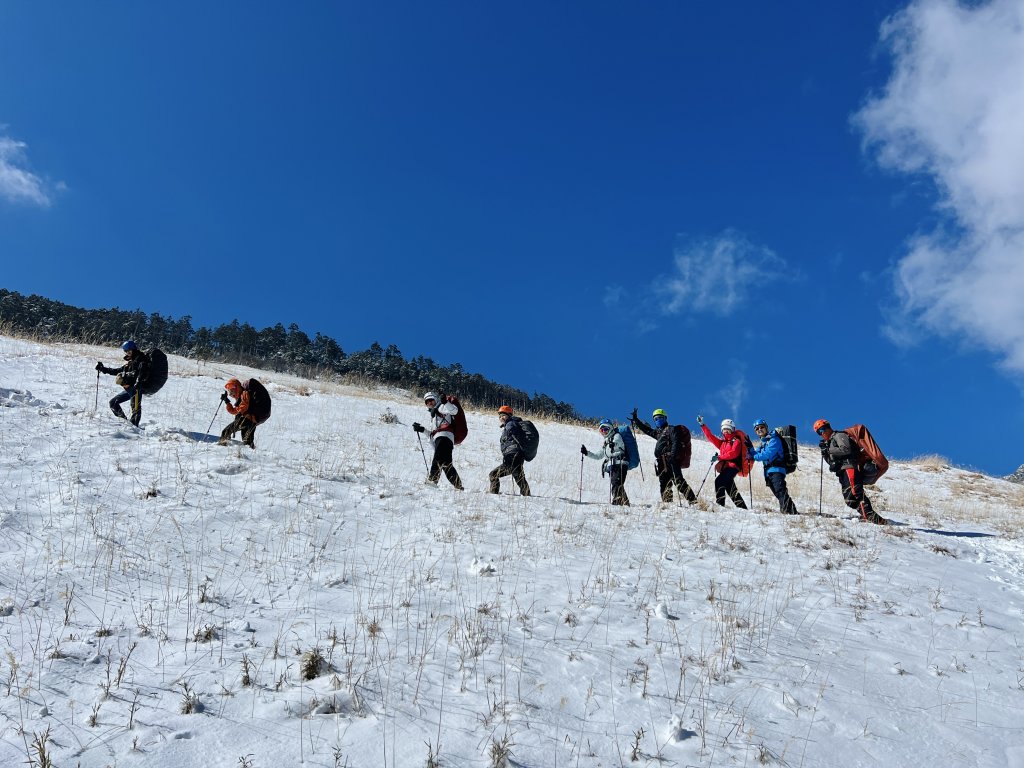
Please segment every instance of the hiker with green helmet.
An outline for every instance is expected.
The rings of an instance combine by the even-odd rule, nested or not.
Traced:
[[[629,467],[629,455],[623,438],[619,431],[609,419],[605,418],[600,421],[598,429],[604,440],[602,448],[599,452],[590,452],[585,445],[581,445],[581,454],[591,459],[602,460],[602,475],[607,473],[610,479],[610,488],[611,504],[616,505],[630,506],[630,502],[625,489],[625,483]]]
[[[780,506],[780,511],[784,514],[796,515],[798,512],[792,499],[788,492],[786,479],[785,452],[782,439],[776,431],[770,429],[765,419],[758,419],[753,426],[755,434],[760,438],[760,445],[750,452],[750,459],[763,462],[765,482],[777,499]]]
[[[679,494],[691,504],[696,503],[696,496],[682,475],[682,467],[689,467],[690,451],[690,431],[681,425],[674,426],[669,424],[666,412],[662,409],[655,409],[652,414],[653,427],[639,418],[637,409],[633,408],[630,420],[633,426],[648,436],[656,439],[655,452],[655,465],[660,487],[662,502],[673,502],[673,483],[676,487]]]

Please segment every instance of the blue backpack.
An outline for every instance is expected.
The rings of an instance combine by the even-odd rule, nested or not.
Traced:
[[[640,456],[637,443],[634,434],[628,425],[619,425],[617,429],[623,440],[627,452],[628,466],[630,470],[636,469],[640,463]]]

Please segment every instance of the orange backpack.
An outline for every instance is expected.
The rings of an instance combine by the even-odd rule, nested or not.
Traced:
[[[885,474],[889,466],[889,462],[869,431],[867,427],[861,424],[857,424],[843,430],[860,449],[861,454],[857,461],[863,474],[863,484],[872,485]]]
[[[752,443],[748,435],[741,430],[736,429],[735,434],[740,438],[742,446],[740,460],[740,468],[738,474],[739,477],[747,477],[753,467],[755,462],[750,456],[750,450],[752,447]]]

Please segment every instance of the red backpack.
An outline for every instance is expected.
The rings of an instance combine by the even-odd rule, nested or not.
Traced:
[[[742,430],[736,429],[735,433],[740,440],[742,446],[738,476],[743,477],[747,477],[753,467],[755,462],[750,456],[750,450],[752,443],[749,437]]]
[[[691,435],[687,427],[683,425],[676,425],[672,428],[676,431],[676,440],[677,444],[680,448],[677,461],[678,465],[681,469],[689,468],[692,454]]]
[[[459,445],[465,440],[468,434],[468,426],[465,413],[457,397],[453,395],[449,395],[446,400],[457,407],[457,413],[451,417],[451,426],[454,437],[454,444]]]
[[[872,485],[885,474],[889,466],[888,461],[866,426],[859,423],[843,430],[860,449],[861,455],[858,459],[858,463],[864,476],[863,481],[865,485]]]

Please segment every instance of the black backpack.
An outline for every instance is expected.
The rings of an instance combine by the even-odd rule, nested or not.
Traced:
[[[523,455],[525,461],[532,461],[537,455],[539,444],[539,433],[532,421],[520,419],[520,426],[523,436],[520,445]]]
[[[256,424],[262,424],[270,417],[272,408],[271,398],[267,390],[257,379],[253,378],[245,382],[243,386],[249,394],[249,402],[248,413]]]
[[[168,378],[168,361],[166,355],[159,348],[155,348],[148,353],[149,363],[143,375],[139,388],[143,395],[151,396],[157,393],[164,385]]]
[[[678,448],[677,461],[679,468],[684,469],[689,468],[692,454],[691,434],[687,426],[679,424],[672,427],[676,434],[676,441]]]
[[[775,428],[776,433],[780,438],[782,443],[784,456],[783,463],[787,474],[791,473],[797,470],[798,460],[798,450],[796,432],[796,428],[793,424]]]

